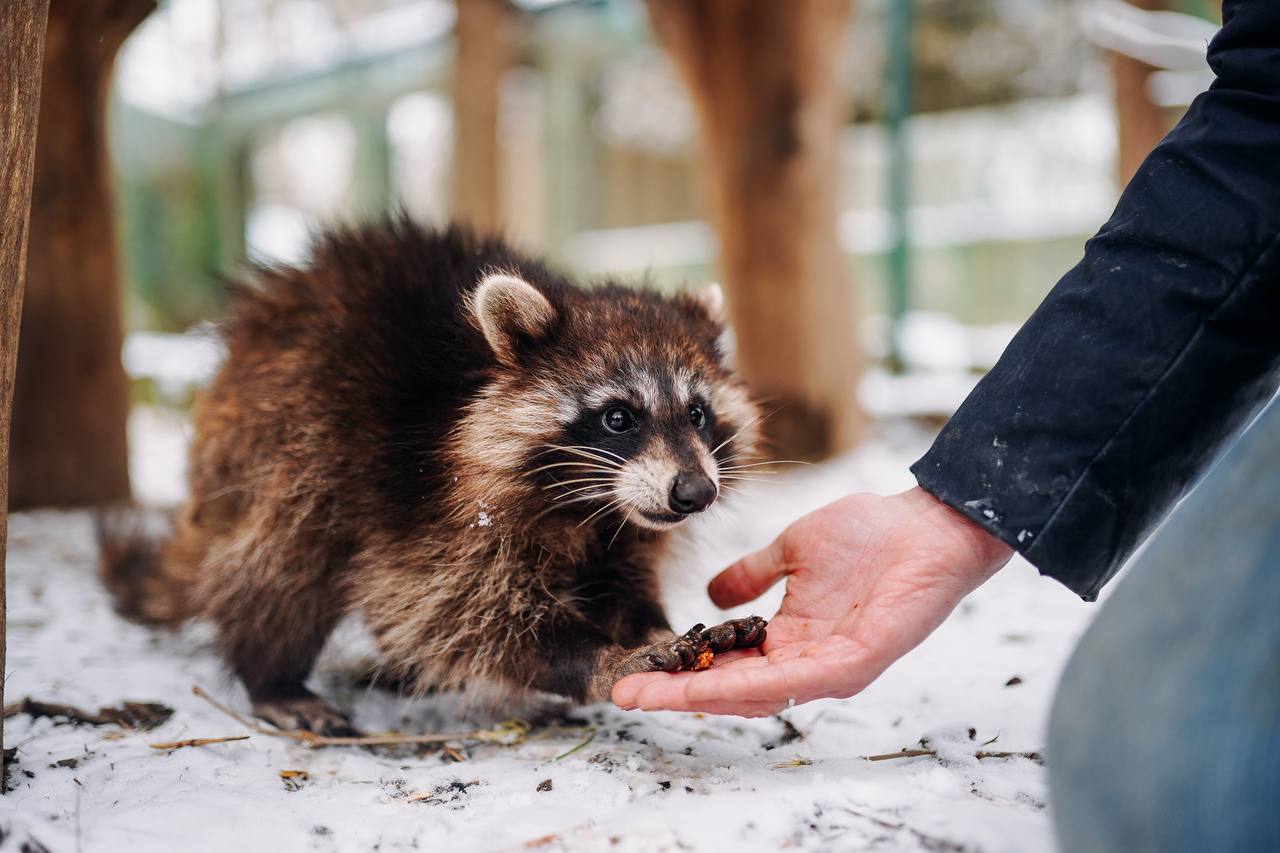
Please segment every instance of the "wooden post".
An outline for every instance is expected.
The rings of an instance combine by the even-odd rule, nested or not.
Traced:
[[[539,154],[543,179],[542,244],[553,262],[567,266],[573,263],[569,253],[570,239],[594,219],[589,204],[589,185],[596,165],[591,140],[589,96],[584,78],[584,60],[581,49],[553,27],[547,27],[538,40],[541,77]]]
[[[651,20],[689,90],[701,125],[701,165],[720,242],[720,259],[730,316],[737,333],[740,368],[751,387],[776,412],[764,427],[778,456],[814,459],[855,444],[865,423],[856,395],[861,363],[849,266],[836,236],[837,192],[841,183],[839,138],[848,107],[838,61],[849,11],[847,0],[794,0],[787,2],[728,0],[647,0]]]
[[[1153,102],[1148,92],[1148,79],[1155,69],[1136,58],[1113,52],[1110,57],[1114,88],[1114,98],[1118,130],[1117,173],[1118,184],[1122,189],[1135,174],[1147,156],[1170,129],[1169,120],[1162,108]],[[1146,10],[1165,8],[1162,0],[1128,0],[1133,6]]]
[[[508,0],[456,0],[455,55],[453,70],[454,127],[452,212],[455,219],[466,222],[483,231],[495,231],[502,226],[502,183],[500,171],[501,153],[498,137],[499,130],[500,84],[503,76],[513,62],[517,30],[517,12]]]
[[[0,4],[0,88],[0,707],[4,706],[5,660],[5,566],[7,535],[8,480],[8,449],[13,384],[23,297],[23,283],[41,82],[41,67],[49,0],[6,0]],[[0,715],[0,753],[3,748],[3,719]],[[0,793],[3,789],[4,772],[0,769]]]
[[[155,0],[52,0],[49,10],[35,179],[32,198],[26,295],[22,321],[23,352],[17,366],[12,443],[12,507],[89,505],[124,500],[130,497],[126,432],[130,388],[122,366],[123,305],[106,130],[106,114],[111,70],[122,42],[155,7]]]

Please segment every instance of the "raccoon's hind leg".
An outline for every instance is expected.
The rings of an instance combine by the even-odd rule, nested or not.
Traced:
[[[247,687],[255,715],[281,728],[303,729],[327,736],[356,735],[347,717],[303,686],[324,643],[343,611],[336,576],[336,555],[343,553],[327,536],[306,530],[309,526],[278,517],[250,518],[233,527],[210,550],[205,564],[211,569],[201,580],[205,615],[216,624],[219,646],[227,662]]]
[[[254,715],[280,729],[309,731],[324,737],[341,737],[356,736],[360,734],[347,717],[322,698],[300,686],[298,695],[273,695],[269,698],[256,699],[253,703]]]

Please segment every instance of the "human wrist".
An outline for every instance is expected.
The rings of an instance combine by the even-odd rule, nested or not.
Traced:
[[[919,485],[903,493],[902,497],[918,508],[921,513],[927,515],[947,536],[970,553],[974,563],[992,574],[1009,562],[1015,552],[1013,548],[976,522],[942,501]]]

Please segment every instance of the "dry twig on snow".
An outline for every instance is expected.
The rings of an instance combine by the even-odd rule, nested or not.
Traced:
[[[974,753],[973,757],[980,760],[985,759],[996,759],[1023,758],[1043,764],[1043,758],[1040,752],[1024,752],[984,751],[980,750]],[[905,749],[898,752],[878,755],[862,756],[863,760],[874,761],[880,761],[928,756],[937,757],[938,751],[930,749]]]
[[[453,741],[475,741],[511,745],[522,742],[529,732],[528,725],[520,721],[509,721],[494,728],[462,732],[407,735],[392,733],[374,735],[333,737],[320,735],[300,729],[276,729],[259,724],[234,711],[211,696],[197,685],[192,687],[192,692],[225,714],[257,733],[269,736],[291,739],[312,748],[339,746],[386,746],[435,744]]]
[[[250,735],[240,735],[238,736],[230,736],[206,738],[194,738],[177,741],[149,744],[154,749],[168,751],[189,747],[196,747],[245,740],[249,739]]]
[[[115,724],[127,729],[146,731],[156,728],[168,721],[173,713],[173,709],[159,703],[125,702],[118,707],[104,707],[93,713],[70,705],[42,702],[28,698],[4,707],[5,719],[23,713],[34,718],[61,718],[74,724],[99,726]]]

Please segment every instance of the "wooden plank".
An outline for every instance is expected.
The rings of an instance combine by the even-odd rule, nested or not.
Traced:
[[[1153,102],[1147,89],[1150,76],[1156,70],[1139,60],[1119,53],[1111,53],[1110,58],[1114,87],[1114,98],[1117,120],[1117,185],[1123,188],[1136,173],[1141,164],[1172,126],[1172,120],[1161,107]],[[1165,0],[1127,0],[1134,6],[1149,11],[1161,10],[1167,7]]]
[[[117,52],[130,33],[156,8],[154,0],[54,0],[50,7],[46,32],[35,174],[32,195],[22,329],[23,351],[17,362],[11,430],[10,500],[12,508],[85,506],[124,501],[130,497],[126,427],[130,401],[129,383],[120,358],[123,345],[123,298],[106,119],[110,78]]]
[[[34,160],[48,0],[6,0],[0,4],[0,88],[0,706],[4,705],[5,661],[5,565],[7,537],[8,479],[8,449],[14,373],[17,353]],[[0,718],[0,749],[3,745],[3,722]]]
[[[501,162],[499,139],[500,86],[503,77],[514,61],[518,28],[517,10],[506,0],[457,0],[455,35],[456,51],[453,72],[454,141],[453,152],[453,217],[485,232],[498,231],[503,223]]]

